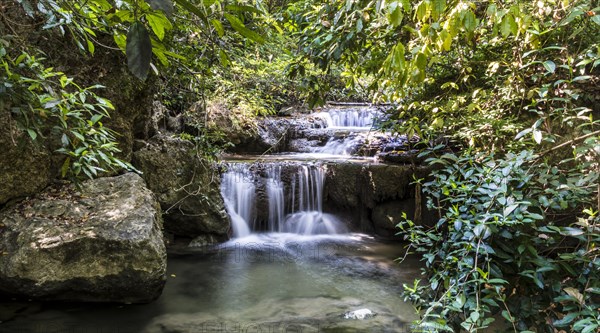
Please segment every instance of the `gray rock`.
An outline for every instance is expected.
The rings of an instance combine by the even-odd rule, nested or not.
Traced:
[[[52,300],[137,303],[151,301],[160,295],[166,279],[166,253],[161,230],[160,208],[152,192],[147,189],[142,178],[132,172],[121,176],[83,182],[79,191],[72,185],[49,188],[33,198],[7,208],[0,213],[0,275],[0,291],[25,297]]]
[[[0,125],[1,129],[0,134],[0,169],[0,205],[5,203],[11,199],[31,195],[36,193],[46,187],[52,178],[51,165],[51,157],[47,148],[42,145],[39,141],[33,142],[24,131],[17,129],[17,123],[12,119],[9,111],[5,108],[0,108]]]
[[[205,234],[207,235],[202,235],[195,238],[188,244],[188,247],[192,248],[197,247],[204,247],[214,245],[218,243],[219,243],[219,239],[213,235],[209,234]]]
[[[134,153],[133,165],[142,172],[149,188],[155,193],[164,212],[165,230],[177,235],[191,238],[206,234],[212,234],[225,240],[231,227],[220,192],[220,175],[212,165],[195,154],[193,144],[187,141],[162,135],[158,135],[147,142],[146,146]]]
[[[413,219],[415,208],[415,202],[413,198],[410,199],[387,202],[379,204],[373,209],[372,216],[372,220],[376,233],[381,236],[388,237],[392,237],[400,231],[396,226],[402,219],[403,213],[406,213],[408,219]]]

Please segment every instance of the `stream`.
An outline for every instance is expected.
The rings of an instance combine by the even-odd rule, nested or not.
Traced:
[[[373,159],[352,155],[360,135],[348,135],[331,139],[323,145],[306,152],[290,152],[257,157],[246,155],[232,155],[225,158],[221,190],[232,223],[233,235],[232,240],[220,245],[197,247],[173,246],[169,250],[167,283],[161,297],[150,304],[138,305],[25,302],[0,303],[0,332],[62,333],[139,332],[157,333],[238,332],[409,332],[409,323],[417,318],[413,307],[402,300],[402,283],[410,283],[418,276],[419,262],[410,256],[399,265],[396,259],[405,255],[402,245],[355,232],[347,221],[324,207],[323,189],[327,181],[326,172],[328,163],[348,162],[357,163],[374,163]],[[357,133],[369,132],[379,113],[369,108],[337,108],[320,113],[330,130]]]

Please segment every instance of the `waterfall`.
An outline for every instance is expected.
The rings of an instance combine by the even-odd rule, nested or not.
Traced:
[[[324,154],[335,155],[350,156],[354,154],[360,145],[364,142],[364,138],[360,136],[356,135],[354,136],[350,136],[343,138],[330,138],[324,146],[320,147],[315,147],[313,150],[314,153],[320,153]]]
[[[323,212],[323,193],[326,171],[326,166],[315,164],[313,165],[301,165],[292,179],[292,213],[287,216],[282,231],[287,232],[306,235],[323,234],[336,234],[348,232],[347,228],[339,219],[332,215]]]
[[[267,172],[266,189],[268,200],[269,214],[268,221],[269,231],[274,232],[281,231],[281,225],[284,221],[285,214],[284,211],[285,206],[284,185],[281,179],[281,165],[277,164],[272,164],[267,167]]]
[[[372,127],[375,121],[379,117],[380,113],[376,109],[360,107],[361,108],[331,108],[316,114],[321,117],[322,117],[330,128],[368,128]]]
[[[249,226],[254,219],[254,211],[256,191],[254,174],[250,171],[250,164],[242,163],[227,163],[228,171],[223,174],[221,186],[221,193],[224,200],[225,206],[228,213],[231,218],[233,233],[234,238],[247,236],[251,233]]]
[[[256,168],[264,170],[262,180],[259,181],[259,170],[253,170],[251,163],[229,163],[227,172],[223,174],[221,192],[225,202],[226,208],[232,220],[233,236],[237,238],[246,236],[252,233],[250,226],[255,224],[257,197],[256,192],[262,190],[256,184],[264,184],[264,189],[268,203],[267,232],[283,232],[308,235],[344,233],[348,231],[344,224],[334,216],[323,212],[323,193],[327,166],[318,164],[300,164],[286,166],[291,169],[297,168],[291,176],[291,183],[286,185],[282,177],[282,163],[269,163]]]

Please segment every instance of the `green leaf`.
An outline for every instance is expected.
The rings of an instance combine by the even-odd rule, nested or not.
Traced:
[[[61,168],[61,176],[64,178],[67,174],[69,170],[70,164],[71,161],[69,157],[67,157],[64,162]]]
[[[150,5],[152,9],[156,10],[160,10],[164,12],[167,15],[172,15],[174,11],[174,7],[172,1],[170,0],[146,0],[146,2]]]
[[[519,205],[520,204],[513,204],[508,206],[503,210],[503,214],[505,217],[507,216],[515,210]]]
[[[560,228],[560,234],[566,236],[576,236],[583,235],[584,233],[584,231],[582,229],[570,227],[564,227]]]
[[[90,120],[92,124],[95,124],[104,116],[100,114],[95,114],[97,115],[92,116],[91,120]]]
[[[216,19],[213,19],[210,21],[213,26],[215,29],[219,37],[223,37],[224,35],[224,29],[220,21]]]
[[[596,324],[589,324],[580,332],[583,333],[591,333],[598,329],[598,325]],[[599,24],[600,24],[600,23],[596,22]]]
[[[518,27],[516,23],[515,19],[513,15],[508,14],[504,16],[500,24],[500,31],[503,36],[503,37],[507,37],[512,33],[516,34],[517,30],[518,32]]]
[[[446,0],[433,0],[432,6],[431,11],[432,9],[432,16],[434,20],[437,20],[444,12],[446,8]]]
[[[543,65],[547,72],[552,73],[554,73],[556,69],[556,65],[553,61],[549,60],[547,60],[543,62]]]
[[[145,80],[148,74],[149,69],[152,56],[152,44],[148,32],[145,27],[141,22],[137,21],[130,28],[127,34],[126,54],[127,56],[129,70],[138,78],[141,80]]]
[[[169,30],[173,27],[167,18],[162,14],[151,13],[146,15],[146,19],[148,20],[148,23],[153,31],[161,42],[164,38],[165,34],[165,30]]]
[[[359,34],[361,32],[363,28],[363,24],[362,19],[359,19],[357,22],[356,26],[356,30]]]
[[[465,15],[463,23],[466,31],[468,32],[472,32],[476,29],[477,25],[477,21],[475,15],[472,11],[468,10]]]
[[[32,140],[35,140],[37,137],[37,131],[36,133],[33,129],[29,129],[28,127],[27,131]]]
[[[394,6],[390,6],[388,7],[390,11],[388,15],[388,19],[389,23],[393,25],[395,27],[400,26],[404,17],[404,15],[401,9],[397,4],[398,3],[394,3],[393,2]]]
[[[600,15],[596,15],[592,17],[591,16],[591,21],[592,21],[597,24],[600,25]]]
[[[86,39],[88,50],[90,53],[91,54],[93,55],[95,51],[95,47],[93,43],[88,39]]]
[[[231,14],[225,13],[224,15],[227,20],[235,30],[243,36],[253,41],[261,44],[265,42],[264,38],[257,33],[249,29],[243,24],[239,18]]]
[[[572,322],[573,320],[579,316],[579,313],[577,312],[571,312],[573,313],[569,313],[561,319],[559,320],[554,321],[553,325],[558,327],[562,327],[566,326]]]
[[[262,12],[258,9],[254,7],[246,5],[232,5],[230,4],[225,6],[225,10],[232,12],[252,12],[258,14],[262,14]]]
[[[32,18],[34,17],[35,13],[31,4],[29,0],[17,0],[17,2],[19,2],[27,15]]]
[[[186,0],[173,0],[179,5],[186,10],[194,14],[199,17],[202,21],[207,22],[207,19],[205,14],[197,7],[188,1]]]
[[[228,56],[225,52],[224,50],[220,49],[219,52],[219,60],[222,66],[226,67],[230,65],[231,64],[230,60]]]
[[[429,13],[428,8],[429,2],[427,1],[421,1],[417,7],[417,9],[415,15],[418,21],[425,21],[428,17],[429,16],[428,13]]]

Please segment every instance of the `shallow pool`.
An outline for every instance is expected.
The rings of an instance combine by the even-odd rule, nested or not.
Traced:
[[[412,257],[399,264],[393,260],[403,255],[402,244],[381,242],[362,234],[310,236],[273,233],[269,234],[255,234],[214,247],[197,249],[171,249],[168,264],[168,280],[162,296],[153,303],[141,305],[92,304],[17,302],[0,304],[0,332],[63,333],[91,333],[146,332],[150,333],[245,332],[277,333],[282,332],[409,332],[409,322],[417,318],[413,307],[403,301],[400,295],[403,283],[410,283],[418,274],[418,262]],[[375,317],[363,320],[343,318],[345,313],[366,308],[376,313]]]

